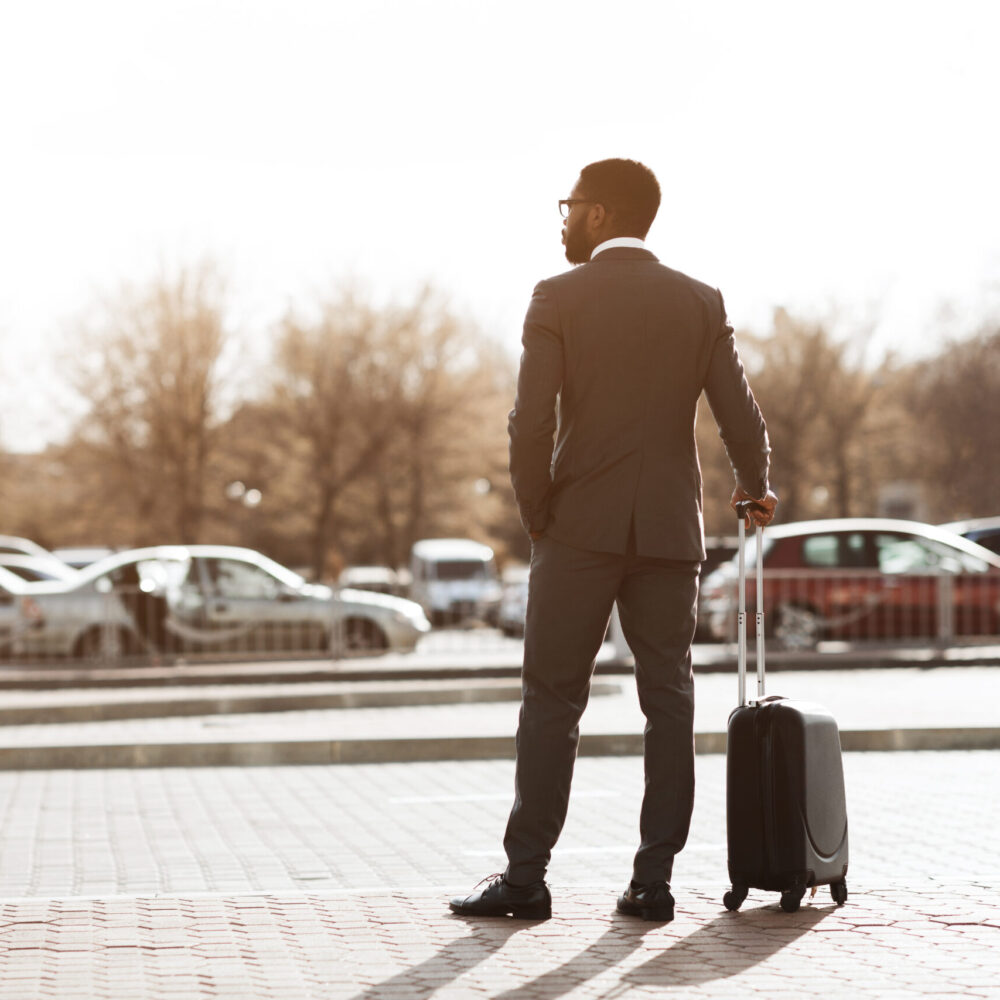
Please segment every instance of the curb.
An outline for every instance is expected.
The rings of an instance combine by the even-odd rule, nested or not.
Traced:
[[[514,759],[514,736],[471,737],[237,742],[210,742],[0,747],[0,770],[81,769],[355,764]],[[1000,728],[982,727],[969,729],[913,729],[841,731],[841,744],[844,751],[1000,750]],[[581,736],[580,756],[640,756],[643,750],[641,733],[629,734],[593,734]],[[726,733],[720,732],[696,733],[695,744],[697,754],[720,754],[726,751]]]
[[[282,684],[332,682],[459,681],[482,679],[520,679],[521,663],[457,666],[444,664],[416,666],[371,667],[354,661],[305,660],[186,664],[167,666],[130,666],[89,668],[0,666],[0,690],[33,690],[136,687],[201,686],[235,684]],[[995,646],[973,648],[968,655],[962,655],[963,646],[942,652],[925,650],[798,653],[775,651],[768,654],[768,671],[883,669],[891,668],[986,667],[1000,666],[1000,653]],[[696,674],[736,672],[736,655],[700,661],[695,655],[694,670]],[[599,660],[594,673],[598,676],[633,676],[634,664],[630,658]],[[749,669],[754,669],[751,655]]]
[[[462,683],[449,686],[397,687],[382,685],[364,689],[308,693],[232,695],[201,697],[147,697],[97,702],[69,702],[48,705],[42,704],[0,708],[0,726],[90,722],[237,714],[275,713],[300,710],[399,707],[520,701],[522,693],[520,680],[514,681],[466,678]],[[620,694],[621,684],[609,681],[594,681],[591,687],[591,696]]]

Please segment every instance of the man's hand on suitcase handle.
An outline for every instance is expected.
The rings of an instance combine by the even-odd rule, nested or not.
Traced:
[[[770,523],[773,518],[778,499],[776,495],[770,490],[760,499],[753,497],[738,485],[733,492],[731,500],[731,506],[736,512],[738,517],[744,517],[747,529],[757,524],[763,527]]]

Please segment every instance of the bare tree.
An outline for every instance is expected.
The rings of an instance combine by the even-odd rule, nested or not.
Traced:
[[[379,505],[382,516],[385,558],[400,561],[419,538],[437,534],[488,536],[500,513],[502,486],[506,481],[506,414],[512,402],[515,373],[511,359],[487,339],[468,321],[462,321],[425,289],[396,328],[400,380],[396,399],[400,432],[380,457],[378,476]]]
[[[913,366],[901,381],[907,413],[907,436],[900,449],[908,460],[910,478],[923,483],[931,516],[940,521],[996,514],[1000,506],[1000,467],[995,460],[997,429],[1000,425],[1000,329],[993,327],[967,339],[946,343],[936,357]]]
[[[89,407],[66,459],[99,471],[96,499],[106,512],[106,519],[127,518],[134,541],[198,541],[206,504],[206,480],[218,416],[220,361],[227,340],[221,284],[215,270],[204,264],[155,281],[141,289],[128,289],[101,307],[96,323],[78,328],[72,380]]]
[[[505,413],[510,404],[512,377],[510,360],[495,350],[469,322],[459,319],[435,291],[427,287],[408,302],[375,307],[354,289],[343,290],[322,306],[312,323],[290,315],[281,326],[275,358],[273,405],[290,434],[286,447],[288,481],[298,483],[312,516],[311,560],[316,574],[332,573],[347,559],[400,564],[415,539],[435,532],[487,535],[500,501],[491,486],[497,477],[497,455],[505,452]]]
[[[389,327],[386,316],[361,299],[358,294],[349,288],[321,306],[318,319],[310,323],[290,314],[280,326],[274,361],[273,382],[273,406],[286,422],[289,432],[288,465],[298,467],[297,476],[312,510],[312,558],[315,575],[324,575],[328,561],[338,561],[341,544],[338,505],[346,489],[360,479],[372,475],[380,452],[392,432],[396,415],[393,404],[393,357],[389,348]]]
[[[867,331],[858,331],[848,337],[834,338],[825,322],[806,321],[780,309],[775,311],[772,330],[765,336],[743,333],[738,339],[750,373],[751,384],[764,413],[773,450],[771,480],[780,497],[779,518],[787,522],[809,516],[849,516],[872,512],[879,483],[892,475],[888,465],[880,460],[897,423],[886,419],[886,388],[891,372],[890,358],[871,366],[866,361]],[[702,453],[706,492],[706,521],[711,531],[730,531],[732,519],[726,504],[733,477],[721,446],[715,441],[715,426],[706,410],[699,422],[699,447]]]

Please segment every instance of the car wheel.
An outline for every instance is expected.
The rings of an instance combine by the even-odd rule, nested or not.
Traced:
[[[790,650],[801,650],[814,649],[820,640],[822,632],[822,619],[816,610],[808,606],[789,604],[781,604],[775,611],[774,637],[783,648]]]
[[[97,626],[89,629],[76,642],[74,649],[74,657],[91,665],[98,665],[116,662],[132,652],[134,644],[130,635],[125,629],[114,627],[109,628]]]
[[[346,619],[341,627],[342,647],[347,653],[358,653],[383,651],[388,648],[388,641],[385,634],[379,626],[371,620],[364,618],[352,617]]]

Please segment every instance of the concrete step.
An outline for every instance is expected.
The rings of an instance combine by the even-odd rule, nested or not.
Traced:
[[[0,708],[0,726],[36,725],[179,717],[292,712],[299,710],[377,708],[520,701],[521,681],[512,679],[468,678],[457,681],[336,682],[275,685],[240,685],[209,687],[169,687],[54,689],[8,691]],[[594,697],[621,693],[621,682],[595,679],[590,692]]]
[[[344,739],[298,739],[234,741],[221,735],[215,740],[140,743],[79,743],[0,746],[0,770],[140,768],[357,764],[370,763],[511,759],[515,756],[513,736]],[[1000,750],[1000,728],[981,727],[965,729],[842,730],[841,741],[844,751]],[[581,737],[579,756],[641,756],[642,736],[638,733],[594,733]],[[695,746],[698,754],[720,754],[726,751],[726,732],[696,733]]]
[[[153,708],[160,717],[124,716],[130,705],[153,703],[150,691],[89,692],[93,704],[120,705],[95,711],[121,714],[116,719],[7,725],[0,728],[0,768],[33,768],[234,765],[502,758],[512,755],[518,710],[515,690],[505,681],[492,681],[462,694],[459,684],[434,692],[433,685],[390,685],[308,691],[339,699],[342,707],[330,708],[306,696],[304,707],[289,707],[300,691],[293,686],[272,689],[276,699],[254,702],[261,692],[244,692],[245,702],[234,701],[231,710],[255,704],[281,708],[262,712],[216,711],[227,690],[218,690],[212,713],[164,716],[162,704]],[[989,749],[1000,746],[995,707],[1000,700],[1000,668],[950,668],[788,673],[772,679],[769,691],[827,706],[840,723],[845,750],[946,749]],[[639,754],[644,720],[633,683],[613,682],[618,689],[592,698],[582,722],[582,754]],[[700,752],[717,753],[724,751],[726,721],[736,698],[735,678],[709,674],[696,682],[695,729]],[[10,692],[6,709],[37,709],[44,698],[55,703],[55,692]],[[80,708],[82,693],[64,692],[66,706]],[[191,708],[198,692],[180,692],[179,703]],[[169,704],[173,693],[166,689],[157,695]],[[357,707],[343,706],[353,696]]]
[[[339,660],[318,657],[275,661],[271,660],[144,663],[87,667],[57,662],[0,665],[0,690],[43,690],[73,688],[152,687],[236,684],[305,684],[334,681],[346,682],[422,680],[515,679],[520,676],[523,647],[510,639],[501,645],[487,641],[481,648],[473,642],[421,652]],[[815,651],[793,652],[768,648],[767,658],[769,672],[848,670],[951,666],[1000,666],[1000,645],[958,645],[942,648],[927,644],[891,647],[883,644],[827,643]],[[736,673],[735,649],[731,646],[696,644],[692,652],[696,674]],[[598,657],[596,673],[604,676],[631,675],[635,671],[631,658],[618,658],[610,644],[605,644]],[[754,651],[750,651],[750,670],[754,669]]]

